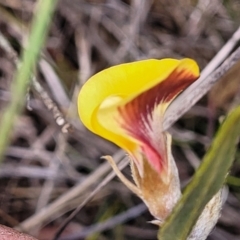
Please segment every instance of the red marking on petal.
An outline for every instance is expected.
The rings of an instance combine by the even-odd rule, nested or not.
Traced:
[[[164,136],[160,137],[160,141],[156,142],[156,139],[152,139],[152,131],[157,130],[152,128],[151,121],[152,121],[154,109],[160,104],[165,103],[169,103],[182,91],[190,85],[193,81],[197,79],[197,76],[191,75],[193,74],[185,69],[182,70],[176,69],[166,79],[150,89],[142,93],[132,100],[123,106],[119,107],[118,110],[123,121],[120,123],[122,128],[123,128],[134,138],[138,140],[142,143],[142,147],[143,153],[151,164],[159,173],[167,162],[167,153],[165,140]],[[159,128],[161,128],[164,113],[162,113],[162,117],[160,117],[159,122]]]

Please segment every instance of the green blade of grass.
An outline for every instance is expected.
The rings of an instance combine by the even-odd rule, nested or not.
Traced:
[[[1,161],[6,147],[9,141],[9,136],[14,125],[15,119],[22,109],[24,105],[26,92],[30,82],[31,76],[33,72],[37,62],[39,55],[44,43],[48,30],[51,18],[57,2],[57,0],[39,0],[35,14],[33,20],[31,30],[26,48],[24,50],[16,73],[11,87],[11,100],[9,104],[6,108],[2,115],[0,123],[0,161]]]
[[[238,187],[239,189],[240,185],[240,178],[232,176],[228,176],[227,179],[227,184],[231,186]]]
[[[211,147],[205,156],[202,163],[190,183],[186,188],[182,197],[167,220],[159,231],[158,235],[158,239],[165,240],[171,240],[176,239],[181,240],[185,240],[191,231],[191,230],[205,206],[214,195],[221,188],[224,183],[225,179],[230,167],[233,163],[237,140],[240,133],[240,107],[237,107],[226,119],[222,125],[216,137],[215,138]]]

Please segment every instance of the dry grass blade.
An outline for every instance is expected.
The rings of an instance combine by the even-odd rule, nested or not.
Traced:
[[[112,172],[106,176],[101,182],[88,196],[70,215],[61,225],[56,233],[55,238],[54,236],[53,240],[57,240],[66,227],[86,204],[93,198],[96,193],[100,191],[103,187],[111,181],[116,175],[114,172]],[[118,168],[121,170],[125,168],[128,164],[128,160],[124,158],[123,162],[120,163]]]
[[[101,232],[110,229],[119,224],[121,224],[137,217],[143,213],[147,210],[147,208],[144,204],[140,204],[128,210],[109,219],[102,223],[96,224],[93,225],[79,232],[69,235],[68,236],[59,238],[59,240],[76,240],[80,238],[85,238],[97,232]]]
[[[47,222],[51,221],[55,218],[61,214],[63,214],[66,212],[62,212],[62,209],[65,209],[66,205],[70,207],[67,211],[69,211],[76,207],[72,206],[69,206],[69,201],[78,197],[84,192],[90,188],[94,185],[106,174],[111,170],[111,168],[108,163],[104,163],[99,167],[82,182],[81,182],[72,188],[66,193],[64,194],[55,201],[48,205],[39,212],[33,215],[29,218],[22,222],[18,227],[18,229],[21,229],[28,232],[30,231],[40,224],[44,224]],[[122,158],[123,158],[125,154],[121,151],[114,155],[114,158],[117,164]],[[116,175],[113,175],[111,179],[107,180],[109,181]]]
[[[219,67],[215,70],[214,69],[213,73],[208,76],[204,78],[200,76],[199,80],[194,83],[175,100],[172,105],[168,108],[164,122],[164,129],[167,129],[184,114],[202,97],[210,90],[212,86],[226,74],[240,59],[240,48],[237,48],[233,54]]]
[[[156,239],[156,227],[145,222],[152,219],[148,212],[131,219],[131,222],[122,222],[116,217],[124,209],[132,209],[141,202],[134,194],[130,194],[123,185],[116,181],[103,188],[112,176],[109,163],[101,163],[100,156],[113,155],[117,164],[126,154],[106,141],[88,132],[80,122],[77,112],[77,98],[80,88],[91,75],[115,64],[150,58],[175,58],[180,59],[186,57],[195,59],[203,70],[200,80],[180,95],[167,111],[164,129],[170,128],[175,120],[179,120],[170,131],[173,136],[173,152],[179,171],[183,186],[190,180],[200,161],[211,143],[222,117],[240,102],[238,71],[233,71],[232,66],[239,60],[239,51],[240,27],[238,29],[240,5],[238,1],[200,0],[196,1],[136,0],[59,0],[51,25],[47,40],[34,73],[24,112],[19,117],[12,131],[10,142],[11,146],[6,150],[3,163],[0,168],[0,207],[1,223],[13,227],[22,227],[29,232],[40,230],[35,236],[40,239],[52,239],[62,223],[70,222],[61,236],[72,236],[76,233],[88,235],[89,231],[95,232],[100,229],[102,234],[91,236],[87,239]],[[37,0],[0,0],[0,116],[4,107],[9,103],[12,93],[10,89],[14,71],[19,61],[19,56],[26,46]],[[220,222],[210,239],[214,240],[220,238],[238,239],[240,235],[239,212],[240,205],[238,189],[232,185]],[[62,148],[58,137],[62,129],[56,126],[56,122],[70,124],[75,128],[64,135],[66,146]],[[237,161],[231,173],[234,178],[238,178],[239,165]],[[73,220],[74,209],[82,211]],[[131,178],[128,168],[123,170],[125,176]],[[107,216],[110,220],[103,224],[99,223]],[[224,74],[225,84],[218,83]],[[211,89],[215,81],[218,86],[215,90]],[[116,210],[111,207],[113,202],[117,205]],[[212,93],[203,97],[210,88]],[[225,75],[230,68],[233,73]],[[201,98],[197,106],[191,107]],[[232,84],[232,74],[236,79]],[[185,116],[182,115],[192,107]],[[119,221],[119,226],[113,225]],[[239,62],[234,68],[238,68]]]

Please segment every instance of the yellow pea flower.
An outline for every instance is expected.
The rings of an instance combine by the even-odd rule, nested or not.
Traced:
[[[153,216],[161,223],[166,218],[181,195],[178,173],[175,163],[171,153],[171,137],[168,133],[163,132],[162,125],[165,111],[176,96],[198,78],[199,74],[199,70],[198,66],[194,60],[188,59],[177,60],[175,59],[167,59],[159,60],[152,59],[123,64],[109,68],[98,73],[89,79],[82,88],[79,94],[78,101],[78,109],[80,117],[83,123],[89,130],[102,137],[114,143],[129,153],[132,172],[136,186],[129,182],[118,170],[116,166],[110,157],[105,157],[112,165],[114,169],[122,181],[145,202]]]

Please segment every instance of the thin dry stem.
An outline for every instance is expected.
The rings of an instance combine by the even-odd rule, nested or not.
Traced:
[[[139,197],[141,198],[141,193],[137,187],[136,185],[135,185],[126,178],[119,169],[115,162],[111,156],[104,156],[100,158],[107,160],[112,167],[112,168],[116,174],[122,182],[124,184],[135,194]]]

